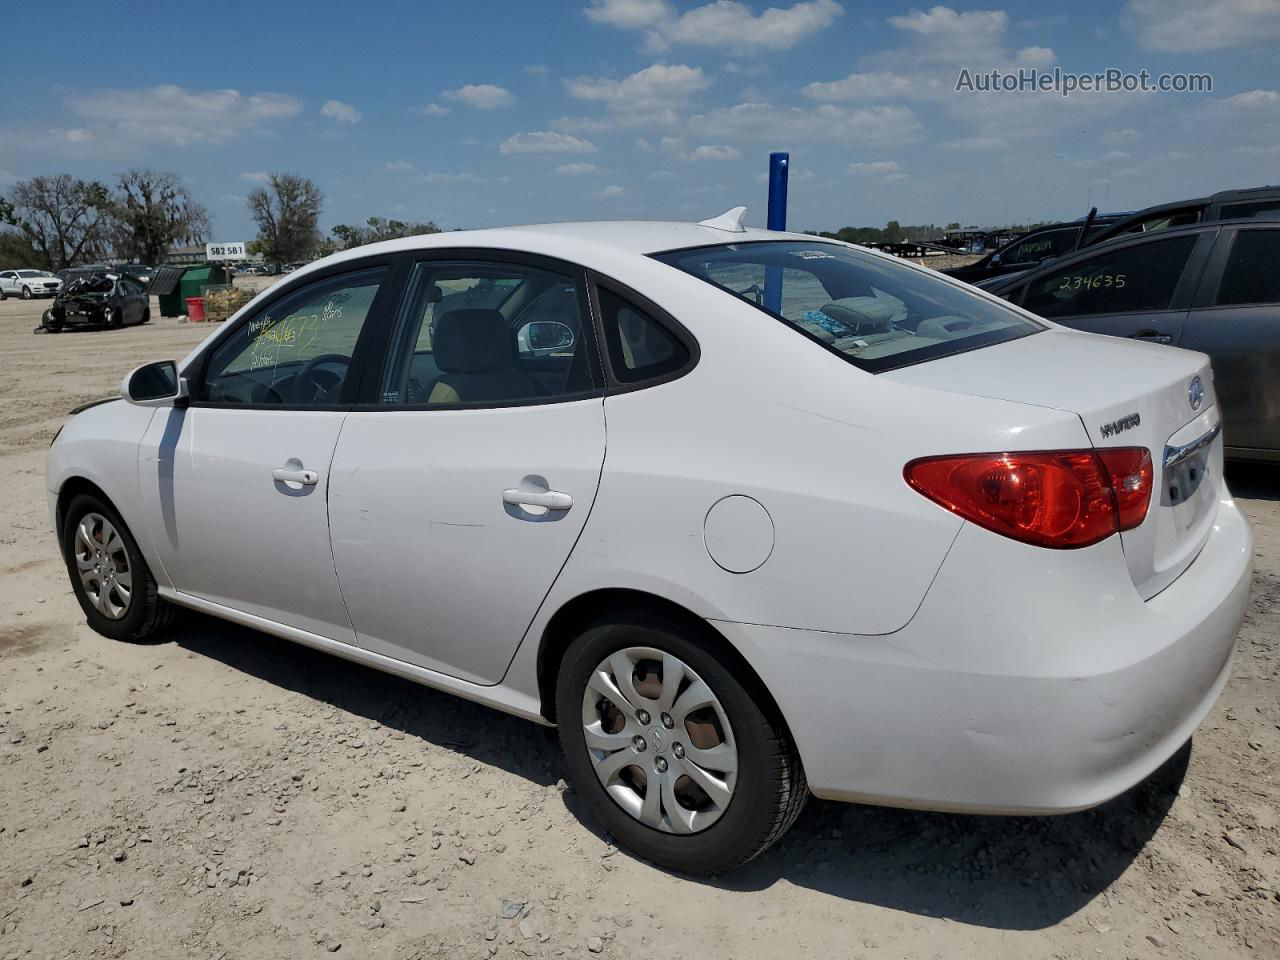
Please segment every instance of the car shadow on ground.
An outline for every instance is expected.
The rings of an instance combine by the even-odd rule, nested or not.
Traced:
[[[552,786],[564,775],[558,746],[550,729],[371,668],[288,641],[192,612],[185,612],[166,638],[195,654],[217,660],[234,669],[401,732],[424,743],[454,751],[544,786]]]
[[[1238,461],[1228,463],[1225,468],[1225,475],[1228,487],[1233,496],[1242,498],[1273,501],[1280,500],[1280,464]]]
[[[928,813],[811,800],[790,832],[766,854],[730,875],[700,881],[726,890],[757,891],[783,881],[848,900],[998,929],[1039,929],[1062,921],[1102,893],[1132,863],[1164,820],[1182,782],[1190,753],[1188,746],[1140,785],[1095,810],[1059,817],[993,817]],[[444,693],[280,639],[203,616],[189,613],[172,637],[181,647],[268,682],[381,724],[429,744],[450,749],[545,787],[565,776],[559,746],[549,730]],[[607,841],[572,790],[562,800],[588,831]]]

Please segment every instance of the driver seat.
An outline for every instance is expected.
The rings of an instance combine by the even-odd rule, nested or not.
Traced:
[[[532,379],[515,366],[514,344],[507,319],[497,310],[488,308],[460,308],[441,315],[436,322],[433,339],[434,360],[441,373],[433,382],[427,398],[430,405],[440,404],[516,400],[536,396],[538,391]]]

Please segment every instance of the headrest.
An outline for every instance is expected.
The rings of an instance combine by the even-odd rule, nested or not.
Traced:
[[[434,356],[437,367],[443,372],[477,373],[503,370],[512,367],[514,358],[513,342],[507,321],[498,310],[483,308],[461,308],[444,314],[436,321],[433,339]]]

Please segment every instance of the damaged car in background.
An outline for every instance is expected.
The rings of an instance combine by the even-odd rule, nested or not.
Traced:
[[[114,273],[94,273],[73,276],[55,298],[53,305],[44,314],[41,327],[45,332],[56,333],[69,326],[87,326],[113,328],[145,323],[150,319],[149,300],[142,286],[134,279]]]

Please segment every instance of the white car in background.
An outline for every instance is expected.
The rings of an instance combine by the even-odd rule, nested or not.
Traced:
[[[0,271],[0,300],[12,296],[17,296],[23,299],[46,296],[54,297],[62,286],[62,279],[45,271],[26,269]]]
[[[585,803],[619,842],[659,864],[696,874],[725,871],[760,853],[787,830],[807,797],[984,813],[1059,813],[1094,806],[1138,783],[1186,743],[1224,686],[1251,581],[1251,531],[1223,482],[1219,411],[1204,355],[1065,330],[930,270],[831,240],[742,228],[740,209],[705,223],[560,223],[408,238],[343,252],[301,269],[251,302],[183,361],[144,365],[123,380],[123,399],[86,408],[67,423],[47,454],[48,503],[74,590],[91,627],[108,637],[137,641],[165,627],[178,607],[195,608],[559,728],[569,774]]]

